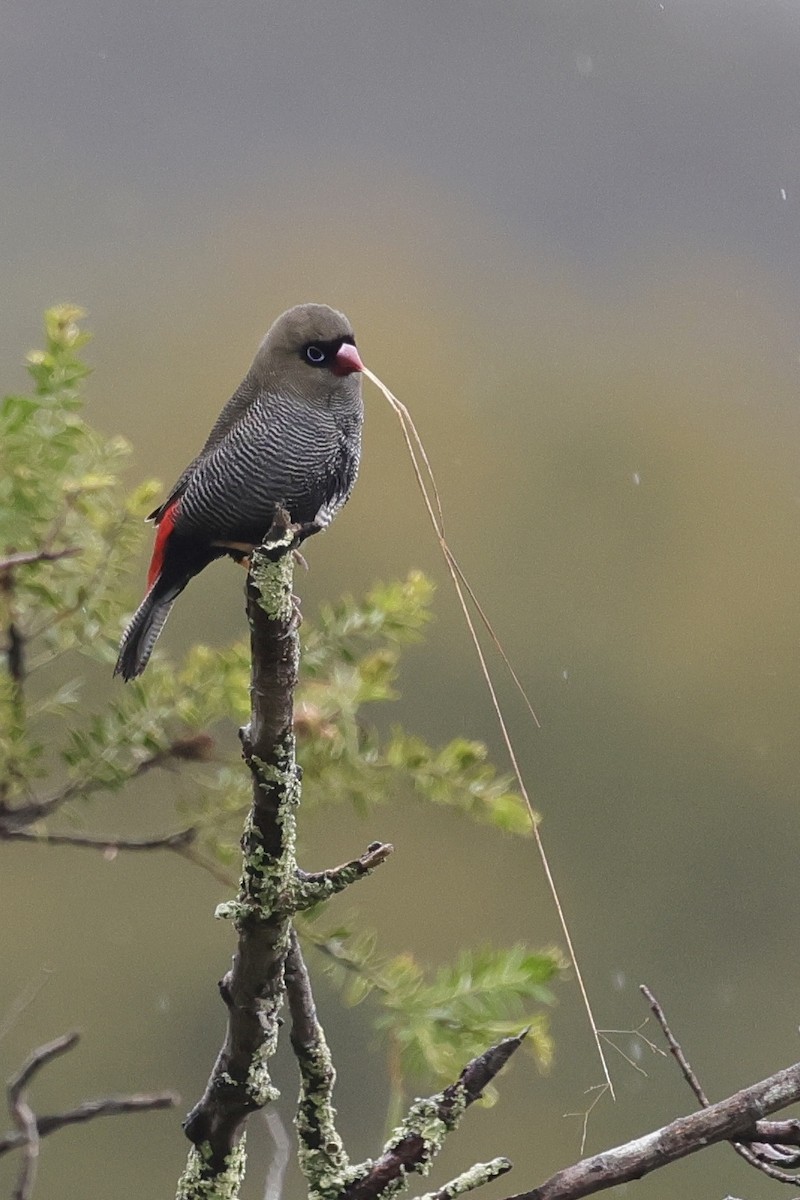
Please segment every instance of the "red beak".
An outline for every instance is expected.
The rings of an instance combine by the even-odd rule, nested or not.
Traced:
[[[330,368],[337,376],[345,376],[363,370],[363,365],[355,345],[345,342],[340,347]]]

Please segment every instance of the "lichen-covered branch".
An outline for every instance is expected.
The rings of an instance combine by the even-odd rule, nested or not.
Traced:
[[[435,1191],[420,1196],[415,1200],[453,1200],[457,1197],[476,1189],[509,1172],[513,1165],[510,1160],[504,1157],[498,1157],[486,1163],[477,1163]]]
[[[287,997],[291,1020],[291,1044],[300,1069],[301,1086],[295,1123],[299,1142],[299,1165],[307,1182],[310,1198],[335,1196],[340,1192],[349,1161],[342,1141],[336,1129],[333,1096],[336,1073],[322,1027],[318,1019],[309,977],[297,937],[293,931],[285,969]]]
[[[243,867],[237,899],[218,908],[216,915],[233,920],[238,940],[232,964],[219,987],[229,1012],[225,1038],[204,1093],[185,1121],[185,1132],[195,1145],[177,1191],[181,1200],[236,1196],[244,1170],[244,1125],[249,1114],[267,1104],[276,1094],[269,1075],[269,1061],[276,1048],[284,986],[284,964],[289,943],[295,881],[295,814],[300,792],[300,774],[295,759],[292,713],[299,654],[292,598],[292,533],[286,520],[275,523],[263,546],[253,554],[247,585],[247,611],[252,636],[251,721],[241,732],[244,756],[253,776],[253,798],[242,839]]]
[[[384,862],[393,851],[393,845],[377,842],[370,844],[365,853],[359,857],[337,867],[314,873],[298,871],[297,895],[298,899],[298,910],[317,904],[344,890],[352,884],[364,878]]]
[[[426,1174],[434,1157],[440,1152],[445,1136],[457,1126],[466,1108],[476,1100],[524,1041],[528,1031],[524,1030],[518,1036],[507,1038],[475,1058],[464,1068],[458,1080],[437,1095],[415,1102],[406,1119],[393,1135],[379,1158],[351,1169],[353,1180],[339,1193],[344,1200],[374,1200],[378,1197],[388,1197],[402,1190],[410,1173]]]

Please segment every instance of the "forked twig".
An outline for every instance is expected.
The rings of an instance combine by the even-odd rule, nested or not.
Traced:
[[[773,1145],[768,1141],[751,1141],[749,1146],[740,1141],[733,1140],[731,1144],[734,1150],[753,1167],[769,1177],[795,1187],[798,1182],[797,1177],[778,1168],[764,1158],[778,1159],[784,1166],[800,1165],[800,1155],[786,1143]],[[640,991],[648,1002],[656,1020],[663,1032],[671,1053],[678,1064],[686,1082],[703,1108],[708,1108],[710,1103],[698,1078],[667,1022],[663,1009],[651,990],[645,985],[640,985]],[[796,1133],[797,1122],[785,1122],[786,1126],[792,1126],[791,1131],[781,1129],[783,1122],[773,1122],[779,1138],[785,1134]],[[761,1128],[758,1133],[763,1137]]]
[[[77,1108],[57,1114],[38,1117],[28,1098],[28,1087],[39,1070],[57,1057],[71,1050],[78,1043],[80,1035],[73,1031],[37,1048],[9,1081],[7,1088],[8,1105],[15,1132],[0,1136],[0,1155],[16,1149],[22,1150],[22,1162],[12,1196],[13,1200],[30,1200],[35,1182],[41,1138],[69,1125],[94,1119],[99,1116],[111,1115],[173,1107],[177,1102],[177,1097],[170,1093],[105,1098],[86,1102]]]

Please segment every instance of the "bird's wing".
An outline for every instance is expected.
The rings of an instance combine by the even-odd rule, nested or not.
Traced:
[[[174,486],[165,501],[148,515],[145,519],[159,525],[167,512],[171,509],[175,502],[184,492],[188,484],[190,476],[201,456],[197,457],[184,472],[180,479]]]
[[[258,386],[252,376],[248,374],[226,404],[216,421],[201,451],[187,467],[171,490],[167,498],[145,519],[158,525],[167,511],[183,493],[200,464],[220,443],[258,395]]]

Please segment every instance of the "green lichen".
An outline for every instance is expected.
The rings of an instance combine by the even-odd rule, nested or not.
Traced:
[[[258,593],[258,605],[270,620],[287,623],[292,619],[293,611],[292,600],[293,560],[290,550],[294,537],[288,531],[285,537],[269,544],[271,548],[286,547],[287,552],[280,557],[277,562],[273,562],[257,549],[251,557],[250,578]]]
[[[411,1135],[419,1135],[430,1149],[430,1155],[435,1156],[441,1149],[446,1135],[454,1126],[455,1122],[445,1121],[440,1114],[441,1096],[417,1100],[412,1106],[405,1121],[394,1132],[392,1137],[387,1145],[387,1149],[393,1149]]]
[[[247,1074],[246,1085],[248,1094],[256,1105],[260,1108],[277,1100],[280,1095],[279,1090],[272,1084],[269,1072],[269,1061],[277,1049],[278,1031],[278,1023],[275,1019],[270,1022],[270,1032],[253,1057]]]
[[[384,1147],[384,1154],[390,1154],[399,1149],[408,1138],[419,1137],[425,1142],[422,1154],[412,1166],[401,1169],[399,1176],[382,1191],[382,1200],[398,1194],[407,1187],[407,1175],[413,1172],[424,1176],[430,1172],[433,1160],[442,1150],[446,1136],[456,1127],[467,1105],[466,1091],[460,1083],[455,1088],[431,1097],[416,1100],[403,1123],[394,1130],[392,1136]],[[348,1182],[364,1178],[373,1165],[370,1160],[348,1171]],[[447,1115],[441,1116],[443,1107]]]
[[[304,1053],[301,1065],[303,1081],[295,1123],[298,1135],[298,1153],[301,1170],[309,1185],[309,1194],[330,1197],[340,1194],[343,1189],[343,1177],[349,1166],[349,1159],[335,1126],[336,1111],[332,1102],[332,1091],[336,1075],[329,1049],[320,1027],[315,1047]]]
[[[246,1148],[244,1133],[228,1158],[222,1171],[214,1172],[211,1166],[211,1146],[206,1142],[191,1148],[185,1170],[179,1179],[176,1200],[238,1200],[246,1166]]]
[[[294,888],[295,894],[296,911],[302,911],[326,900],[345,889],[364,877],[368,873],[358,865],[342,867],[333,874],[327,875],[321,879],[311,880],[296,879]]]
[[[498,1157],[487,1163],[477,1163],[442,1187],[431,1193],[426,1193],[415,1200],[433,1200],[433,1196],[444,1196],[451,1200],[455,1200],[459,1196],[483,1186],[510,1170],[512,1166],[511,1161],[504,1157]]]

